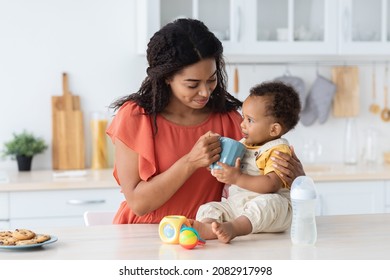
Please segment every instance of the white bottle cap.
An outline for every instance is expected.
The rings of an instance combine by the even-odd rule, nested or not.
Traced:
[[[290,196],[291,194],[291,199],[303,200],[316,199],[317,196],[314,182],[311,177],[303,176],[299,176],[293,181]]]

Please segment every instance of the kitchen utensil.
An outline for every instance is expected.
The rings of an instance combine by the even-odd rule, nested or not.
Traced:
[[[296,76],[292,76],[288,70],[287,70],[285,74],[282,76],[276,78],[273,80],[278,81],[284,83],[294,88],[294,89],[298,94],[300,99],[301,105],[302,110],[305,106],[307,96],[305,83],[304,82],[302,78]]]
[[[336,90],[336,85],[331,81],[324,77],[319,74],[318,73],[316,78],[309,93],[305,103],[305,108],[302,108],[301,117],[301,121],[303,125],[308,126],[313,124],[318,117],[318,119],[320,124],[323,124],[327,119],[331,110],[332,103]]]
[[[359,71],[358,67],[354,66],[338,66],[332,68],[332,79],[336,86],[336,93],[333,99],[333,115],[336,117],[354,117],[358,115],[360,107],[359,98]]]
[[[81,169],[85,169],[85,154],[84,139],[83,116],[80,110],[80,101],[79,96],[72,95],[68,87],[68,77],[66,73],[63,73],[62,78],[63,92],[62,96],[52,96],[52,146],[53,150],[52,155],[52,161],[53,169],[58,170]]]
[[[381,116],[382,120],[386,122],[390,121],[390,109],[388,106],[388,67],[386,64],[385,73],[384,91],[384,108],[382,109]]]
[[[381,110],[379,105],[376,102],[376,80],[375,65],[373,66],[372,77],[372,103],[369,108],[369,111],[374,114],[378,114]]]
[[[240,142],[230,138],[226,137],[220,137],[220,141],[222,150],[220,154],[220,158],[218,162],[219,162],[232,166],[234,166],[238,157],[242,159],[245,154],[245,146]],[[210,169],[222,169],[222,167],[215,162],[210,165]]]
[[[234,81],[233,92],[236,94],[240,93],[239,92],[239,76],[238,69],[239,68],[235,67],[234,72]]]

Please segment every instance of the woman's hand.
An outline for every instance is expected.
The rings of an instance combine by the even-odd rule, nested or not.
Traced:
[[[273,158],[275,165],[274,164],[275,169],[279,171],[281,175],[288,185],[290,186],[296,177],[305,175],[305,173],[302,165],[300,161],[296,155],[293,147],[291,146],[290,146],[292,153],[291,157],[289,154],[288,154],[276,151],[275,152],[279,156]]]
[[[187,156],[188,161],[194,168],[207,167],[211,164],[219,160],[221,151],[221,147],[219,139],[220,135],[216,133],[209,131],[200,137],[191,150]]]

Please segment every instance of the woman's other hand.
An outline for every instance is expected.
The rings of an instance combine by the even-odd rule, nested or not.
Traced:
[[[304,169],[302,164],[296,155],[293,147],[291,146],[290,146],[292,153],[291,157],[289,154],[288,154],[276,151],[278,157],[274,157],[273,159],[276,165],[274,166],[276,170],[278,170],[283,178],[287,183],[290,187],[295,178],[305,175]]]
[[[215,162],[219,160],[221,151],[221,147],[219,139],[221,135],[209,131],[201,136],[195,144],[192,149],[188,155],[188,160],[195,168],[206,167]]]

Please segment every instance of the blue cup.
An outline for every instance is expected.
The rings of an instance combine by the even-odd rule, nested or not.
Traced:
[[[235,166],[235,163],[237,158],[241,158],[242,159],[245,154],[245,150],[246,150],[245,146],[240,142],[230,138],[226,137],[220,137],[220,141],[222,150],[219,161],[220,162],[224,163],[231,166]],[[212,169],[223,169],[219,166],[218,166],[216,162],[210,165],[211,170]]]

